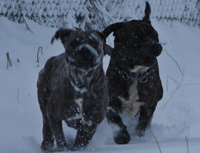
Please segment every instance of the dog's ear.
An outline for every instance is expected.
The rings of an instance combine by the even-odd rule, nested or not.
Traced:
[[[106,37],[103,32],[99,32],[97,31],[98,34],[103,41],[104,44],[103,45],[104,55],[106,55],[106,54],[110,56],[112,55],[112,51],[114,49],[112,48],[108,45],[106,43]]]
[[[66,41],[67,39],[70,35],[73,31],[74,33],[74,30],[68,29],[59,29],[52,38],[51,43],[52,45],[55,39],[58,40],[60,38],[61,41],[64,46],[65,39]]]
[[[111,33],[116,31],[123,27],[123,23],[114,23],[116,24],[112,24],[107,27],[103,30],[103,35],[104,33],[105,37],[108,37],[110,34]]]
[[[110,56],[111,57],[114,49],[110,46],[105,43],[103,47],[104,51],[104,55],[106,55],[106,54]]]
[[[104,33],[97,31],[96,32],[102,40],[105,44],[106,42],[106,38],[104,34]]]
[[[151,9],[149,4],[146,0],[145,16],[143,17],[143,21],[150,21],[150,19]]]

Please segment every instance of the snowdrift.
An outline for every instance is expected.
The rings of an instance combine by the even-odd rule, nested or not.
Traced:
[[[200,149],[200,110],[200,67],[200,29],[186,26],[175,22],[166,26],[153,19],[153,25],[159,34],[160,40],[164,50],[158,58],[161,78],[164,89],[164,94],[163,98],[159,103],[154,115],[151,129],[154,135],[148,129],[145,137],[140,139],[132,137],[131,143],[124,145],[116,145],[112,139],[112,135],[111,130],[105,119],[98,129],[90,144],[85,149],[79,152],[107,152],[111,153],[122,152],[131,153],[135,152],[140,153],[155,153],[160,151],[155,141],[154,136],[155,136],[163,153],[186,153],[188,149],[192,153],[198,153]],[[1,17],[0,20],[0,99],[0,153],[31,153],[40,152],[40,144],[42,140],[42,117],[37,100],[37,95],[36,84],[38,76],[38,72],[42,69],[47,59],[52,56],[57,55],[65,51],[62,45],[58,40],[52,45],[50,44],[51,38],[56,30],[55,28],[49,28],[41,26],[33,22],[28,20],[28,23],[34,33],[27,30],[25,24],[17,24],[12,22],[5,18]],[[75,136],[75,131],[64,125],[64,131],[66,138],[72,141]],[[5,53],[9,52],[12,65],[7,68],[7,59]],[[109,61],[109,56],[104,57],[104,66],[105,72]],[[107,41],[112,47],[114,38],[110,36]],[[42,53],[37,51],[39,47],[42,47]],[[186,137],[188,140],[189,149],[187,148]]]

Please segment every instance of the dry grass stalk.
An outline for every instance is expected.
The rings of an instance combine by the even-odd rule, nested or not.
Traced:
[[[156,142],[159,149],[160,153],[162,153],[161,148],[157,139],[153,133],[150,127],[149,128],[149,129]]]
[[[10,67],[8,66],[12,67],[12,64],[10,59],[9,52],[6,53],[7,61],[7,69]]]
[[[29,30],[32,34],[33,32],[28,25],[25,17],[19,4],[17,3],[15,4],[17,4],[21,14],[24,20],[25,24],[27,28],[27,30]]]
[[[187,136],[185,136],[187,147],[187,153],[189,153],[189,142]]]
[[[44,49],[40,46],[38,49],[37,54],[37,58],[38,68],[39,66],[39,54],[41,53],[43,55],[42,49]]]
[[[164,109],[168,103],[172,98],[176,92],[182,85],[184,78],[185,74],[184,76],[185,72],[184,69],[182,70],[178,62],[166,51],[167,54],[173,61],[177,66],[181,74],[181,78],[180,82],[179,82],[171,77],[169,77],[166,79],[172,78],[170,79],[174,80],[177,85],[177,86],[173,92],[170,96],[166,103],[165,104],[161,111],[163,112]],[[168,84],[167,86],[168,89]],[[168,79],[167,82],[168,83]]]

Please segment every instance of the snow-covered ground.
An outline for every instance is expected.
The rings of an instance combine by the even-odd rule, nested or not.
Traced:
[[[42,139],[42,117],[37,100],[37,95],[36,84],[38,76],[38,72],[42,69],[47,59],[53,55],[57,55],[65,51],[59,40],[52,45],[50,44],[51,38],[54,34],[56,29],[39,26],[32,21],[28,21],[33,33],[27,30],[25,24],[17,24],[7,20],[3,17],[0,17],[0,153],[39,153]],[[164,88],[164,97],[159,103],[155,112],[151,129],[157,140],[163,153],[187,153],[189,148],[190,153],[199,153],[200,147],[200,56],[200,29],[192,27],[185,26],[179,23],[174,23],[172,25],[164,25],[153,20],[153,25],[158,32],[160,37],[160,41],[164,48],[162,54],[158,57],[159,63],[161,80]],[[141,139],[132,137],[131,143],[124,145],[116,145],[113,140],[111,130],[105,119],[98,129],[90,144],[85,149],[79,152],[85,153],[90,152],[119,153],[123,152],[128,153],[160,153],[159,148],[150,130],[147,130],[145,137]],[[64,131],[67,138],[74,138],[75,131],[64,125]],[[12,64],[7,70],[7,61],[5,53],[9,52]],[[41,45],[43,54],[39,53],[39,65],[37,62],[37,51]],[[104,59],[104,68],[106,69],[110,59],[106,56]],[[113,36],[108,38],[108,43],[112,45]],[[188,140],[188,146],[187,148],[186,137]]]

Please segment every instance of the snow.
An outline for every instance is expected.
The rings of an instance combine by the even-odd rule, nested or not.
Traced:
[[[36,84],[39,72],[43,67],[48,58],[52,56],[58,55],[65,50],[59,40],[50,46],[51,39],[57,29],[44,27],[37,24],[27,19],[27,21],[31,28],[33,33],[27,30],[25,24],[16,24],[1,16],[0,21],[0,97],[0,153],[40,153],[40,145],[42,141],[42,117],[37,99],[37,91]],[[163,52],[158,58],[160,70],[160,74],[164,90],[164,94],[163,98],[159,103],[155,112],[151,129],[157,140],[163,153],[187,153],[187,147],[186,138],[188,138],[189,151],[192,153],[198,153],[200,149],[200,110],[199,112],[200,104],[200,72],[199,68],[200,62],[200,32],[199,28],[186,26],[175,22],[168,24],[162,24],[153,19],[152,24],[159,33],[160,41],[163,46]],[[85,149],[77,152],[85,153],[88,152],[120,153],[122,152],[131,153],[135,152],[140,153],[159,153],[159,149],[150,130],[147,130],[145,138],[132,138],[130,143],[126,145],[116,145],[113,140],[112,136],[112,132],[105,119],[97,130],[91,142]],[[64,124],[64,132],[69,141],[75,137],[75,131]],[[7,62],[5,53],[9,52],[13,66],[7,69]],[[37,61],[37,52],[39,47],[43,48],[43,54],[39,54],[39,68]],[[106,70],[110,58],[107,55],[104,59],[104,69]],[[113,47],[113,38],[111,35],[107,42]]]

